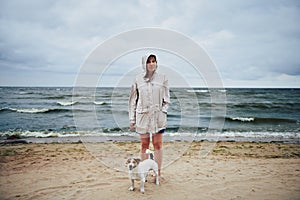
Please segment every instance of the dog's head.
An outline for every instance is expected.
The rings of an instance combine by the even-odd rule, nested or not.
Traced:
[[[141,160],[137,158],[129,158],[126,163],[127,166],[129,170],[131,170],[136,167],[137,167],[139,163]]]

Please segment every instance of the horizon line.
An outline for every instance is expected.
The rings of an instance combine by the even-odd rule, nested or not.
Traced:
[[[202,88],[206,89],[208,88],[215,89],[213,88],[219,89],[224,88],[233,89],[237,88],[235,89],[300,89],[300,86],[294,86],[290,87],[286,86],[271,86],[273,87],[265,86],[233,86],[215,87],[197,86],[185,87],[187,86],[178,86],[169,88]],[[3,87],[12,88],[131,88],[131,86],[117,86],[119,87],[111,86],[95,86],[97,87],[89,86],[77,86],[63,85],[59,86],[51,85],[53,86],[48,85],[32,86],[6,85],[0,85],[0,88],[5,88]]]

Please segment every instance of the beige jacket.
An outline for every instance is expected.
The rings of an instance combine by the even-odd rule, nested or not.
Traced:
[[[148,133],[157,133],[161,130],[166,128],[167,122],[167,111],[170,101],[169,89],[167,77],[165,75],[154,72],[152,79],[145,78],[146,72],[146,61],[149,56],[144,56],[142,60],[142,65],[145,73],[140,74],[136,77],[134,82],[132,86],[129,101],[129,115],[130,123],[135,123],[136,127],[136,132],[141,134]]]

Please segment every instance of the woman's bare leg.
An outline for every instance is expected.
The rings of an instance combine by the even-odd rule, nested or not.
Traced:
[[[148,158],[148,155],[146,154],[146,150],[149,149],[150,139],[150,134],[140,134],[141,146],[141,159],[142,161]]]
[[[163,158],[162,147],[163,143],[162,138],[163,138],[163,134],[159,133],[157,133],[152,135],[152,141],[154,149],[154,158],[158,165],[158,174],[160,177],[161,173],[162,159]]]

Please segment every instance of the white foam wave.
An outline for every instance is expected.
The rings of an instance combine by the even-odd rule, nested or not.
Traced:
[[[194,93],[206,93],[210,91],[206,90],[200,89],[198,90],[187,90],[187,92]]]
[[[231,119],[235,121],[250,122],[255,120],[255,118],[251,117],[232,117]]]
[[[81,96],[80,95],[79,99],[91,99],[91,97]]]
[[[38,109],[40,108],[6,108],[12,111],[18,112],[21,113],[42,113],[50,111],[50,109],[42,108]]]
[[[7,132],[0,132],[0,136],[5,136],[18,135],[22,137],[32,137],[39,138],[56,137],[67,137],[80,136],[80,134],[76,133],[72,132],[74,133],[55,132],[41,131],[31,131],[15,132],[11,132],[5,131]]]
[[[217,139],[220,138],[236,138],[234,137],[241,138],[278,138],[293,139],[300,140],[300,133],[290,132],[254,132],[248,131],[250,132],[245,132],[225,131],[227,132],[203,133],[176,133],[164,132],[164,136],[180,140],[181,139],[190,140],[200,138],[206,139],[213,138]],[[118,137],[123,136],[130,136],[138,139],[137,135],[131,132],[115,133],[92,132],[85,132],[87,131],[82,132],[78,131],[79,132],[59,132],[37,131],[30,131],[14,132],[6,131],[4,132],[0,132],[0,136],[5,136],[18,135],[22,137],[33,137],[37,138],[58,137],[65,137],[88,136],[109,136],[113,137],[114,136]]]
[[[71,101],[73,102],[58,102],[56,103],[62,106],[70,106],[75,104],[79,102],[76,101]]]
[[[211,91],[204,89],[192,89],[190,90],[186,90],[187,92],[194,93],[207,93]],[[226,93],[224,92],[228,91],[225,89],[221,89],[217,91],[220,92]]]
[[[19,92],[19,94],[24,95],[28,94],[32,94],[32,92],[28,92],[23,91]]]
[[[251,132],[253,131],[246,132],[230,131],[226,131],[226,132],[218,134],[218,137],[241,137],[248,138],[246,137],[253,138],[290,138],[299,139],[300,137],[300,133],[290,132],[267,132],[269,131],[263,132]]]
[[[20,134],[20,135],[24,137],[35,137],[39,138],[56,137],[66,137],[79,136],[79,134],[75,133],[67,133],[51,132],[41,132],[35,131],[37,132],[28,131],[26,131]]]
[[[98,101],[94,101],[94,104],[97,105],[104,105],[106,103],[102,101],[96,102]]]

